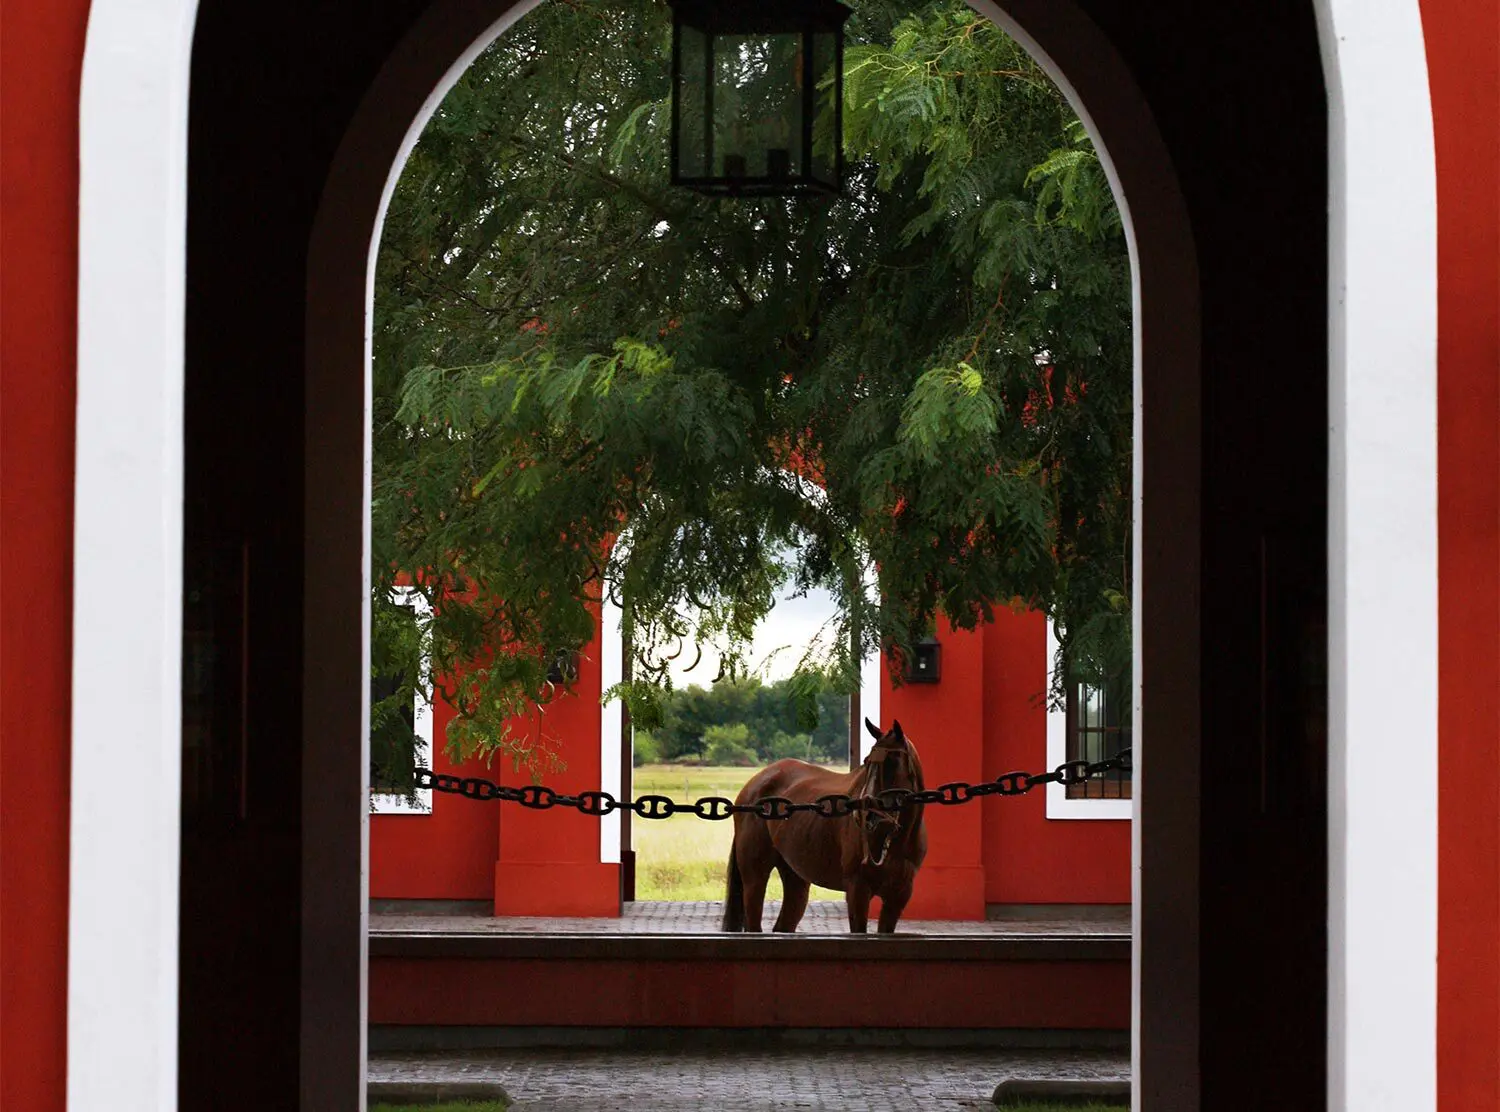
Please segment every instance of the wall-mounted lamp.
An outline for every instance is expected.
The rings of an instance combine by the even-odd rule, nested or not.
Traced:
[[[907,663],[906,678],[907,683],[938,683],[941,677],[941,645],[936,638],[928,637],[920,640],[914,645]]]

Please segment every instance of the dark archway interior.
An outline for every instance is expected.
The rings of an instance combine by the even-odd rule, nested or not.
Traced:
[[[1202,595],[1201,1056],[1204,1108],[1317,1108],[1324,1104],[1326,894],[1325,677],[1327,426],[1326,106],[1313,12],[1305,1],[1260,6],[1253,19],[1186,1],[1076,0],[1112,41],[1147,97],[1180,178],[1199,255],[1202,315]],[[184,829],[182,887],[181,1108],[290,1108],[298,1106],[302,795],[301,744],[302,664],[304,322],[308,237],[335,148],[375,72],[426,6],[424,0],[250,6],[208,0],[201,6],[193,55],[189,161]]]

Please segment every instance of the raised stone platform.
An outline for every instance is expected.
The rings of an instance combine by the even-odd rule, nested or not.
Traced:
[[[373,914],[370,938],[370,1017],[375,1026],[422,1028],[514,1028],[907,1029],[968,1031],[1121,1031],[1129,1027],[1131,936],[1121,913],[1019,914],[980,922],[908,921],[896,935],[849,935],[839,904],[814,904],[797,935],[731,934],[718,931],[719,904],[635,904],[619,919],[513,919],[483,915]]]

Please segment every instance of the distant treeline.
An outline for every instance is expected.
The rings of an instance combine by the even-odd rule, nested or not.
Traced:
[[[766,683],[752,679],[736,683],[722,682],[708,688],[693,686],[675,690],[667,701],[663,724],[654,731],[636,730],[633,756],[636,766],[664,762],[695,762],[716,765],[757,765],[788,757],[821,762],[844,761],[848,755],[849,696],[826,692],[818,697],[818,726],[810,733],[798,727],[788,680]]]

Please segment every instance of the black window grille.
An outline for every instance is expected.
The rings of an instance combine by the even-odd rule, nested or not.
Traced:
[[[388,673],[372,675],[370,686],[371,725],[370,748],[370,781],[372,790],[378,793],[406,794],[412,791],[415,781],[416,714],[415,699],[409,698],[394,706],[381,706],[405,686],[407,678],[404,669]],[[417,622],[415,607],[403,606],[398,608],[411,616],[411,622]]]
[[[1069,686],[1066,703],[1067,759],[1095,762],[1110,758],[1131,745],[1132,712],[1128,683],[1108,689],[1075,684]],[[1068,799],[1128,799],[1132,797],[1131,772],[1116,770],[1078,784],[1069,785],[1066,790]]]

